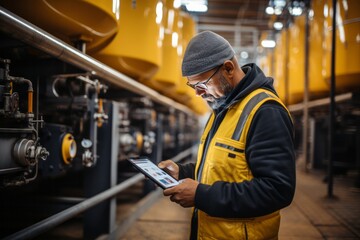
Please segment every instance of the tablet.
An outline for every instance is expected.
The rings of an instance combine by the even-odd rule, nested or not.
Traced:
[[[178,185],[179,183],[177,180],[160,168],[148,159],[146,158],[141,158],[137,159],[128,159],[131,164],[138,170],[155,183],[159,186],[164,189],[172,187]]]

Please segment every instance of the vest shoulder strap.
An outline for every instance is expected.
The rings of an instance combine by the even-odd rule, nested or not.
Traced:
[[[278,102],[280,104],[286,109],[285,105],[281,102],[281,101],[275,94],[268,90],[262,89],[258,89],[256,90],[255,90],[247,96],[245,98],[242,102],[244,104],[242,108],[241,107],[242,111],[235,129],[233,133],[232,138],[234,140],[242,141],[241,140],[245,141],[247,132],[249,126],[253,116],[260,106],[265,102],[271,100]]]

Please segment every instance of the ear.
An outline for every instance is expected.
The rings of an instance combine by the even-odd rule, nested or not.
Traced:
[[[229,75],[233,75],[234,73],[235,68],[234,63],[230,60],[226,60],[224,63],[224,68],[227,74]]]

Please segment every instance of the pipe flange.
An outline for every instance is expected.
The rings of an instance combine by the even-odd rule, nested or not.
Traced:
[[[74,139],[73,135],[69,133],[66,133],[62,139],[61,150],[62,158],[65,164],[70,164],[73,159],[75,158],[77,151],[77,147],[76,142]]]
[[[32,159],[31,155],[31,149],[34,148],[34,141],[32,140],[23,138],[23,139],[18,140],[15,144],[13,149],[13,153],[15,161],[20,165],[25,167],[28,166],[36,164],[34,163],[35,162],[30,160],[35,160],[35,155]]]

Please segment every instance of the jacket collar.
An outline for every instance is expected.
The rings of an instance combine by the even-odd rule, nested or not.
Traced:
[[[240,81],[238,85],[230,92],[222,106],[218,108],[219,109],[215,112],[219,112],[230,107],[230,106],[244,98],[247,95],[256,89],[260,88],[264,88],[276,93],[273,86],[273,79],[270,77],[266,77],[260,68],[254,63],[250,63],[243,66],[240,68],[244,71],[245,75]]]

